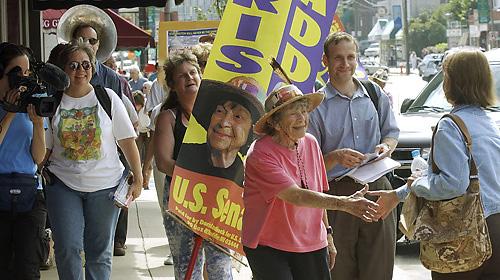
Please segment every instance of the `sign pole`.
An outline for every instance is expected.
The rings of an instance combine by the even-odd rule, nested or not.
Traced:
[[[184,280],[190,280],[193,272],[197,257],[201,248],[203,240],[203,238],[196,234],[195,241],[192,253],[188,267],[186,273]]]

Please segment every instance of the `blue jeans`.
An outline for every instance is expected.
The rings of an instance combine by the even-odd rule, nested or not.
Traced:
[[[59,278],[63,280],[75,280],[84,279],[80,254],[82,248],[85,253],[85,280],[105,280],[110,278],[111,274],[113,247],[113,239],[120,209],[114,205],[113,196],[116,187],[89,193],[76,191],[66,186],[63,182],[56,178],[52,185],[46,187],[46,202],[53,233],[55,248],[55,256]]]

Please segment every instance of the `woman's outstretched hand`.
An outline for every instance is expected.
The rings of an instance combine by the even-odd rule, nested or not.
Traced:
[[[373,202],[369,200],[364,197],[368,192],[368,185],[364,185],[366,186],[362,189],[347,197],[344,197],[344,206],[341,210],[349,213],[353,215],[362,219],[363,221],[368,222],[378,221],[379,217],[380,216],[378,212],[379,207],[378,203]]]

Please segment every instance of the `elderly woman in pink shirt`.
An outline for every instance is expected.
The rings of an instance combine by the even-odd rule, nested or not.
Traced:
[[[333,268],[337,252],[333,243],[331,226],[329,227],[325,209],[345,211],[361,218],[367,222],[373,221],[378,209],[377,204],[364,198],[367,188],[357,192],[350,196],[334,196],[323,193],[329,189],[321,151],[314,137],[306,132],[309,119],[309,113],[321,103],[324,97],[322,93],[313,93],[305,95],[294,85],[287,85],[272,92],[265,101],[266,114],[255,124],[254,131],[263,136],[254,142],[250,148],[246,162],[244,189],[245,210],[243,220],[242,241],[255,280],[269,279],[330,279],[329,269]]]

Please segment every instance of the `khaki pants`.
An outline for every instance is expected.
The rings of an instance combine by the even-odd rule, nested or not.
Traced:
[[[334,231],[333,238],[338,252],[335,265],[331,273],[332,280],[392,280],[395,254],[396,238],[396,211],[394,210],[386,219],[376,222],[368,223],[354,216],[342,211],[328,211],[328,216],[329,222]],[[330,181],[330,194],[348,196],[364,187],[356,183],[351,178],[345,178],[337,182],[335,181]],[[383,177],[370,184],[370,190],[388,190],[393,189],[385,176]],[[377,198],[371,197],[366,197],[376,202]]]

